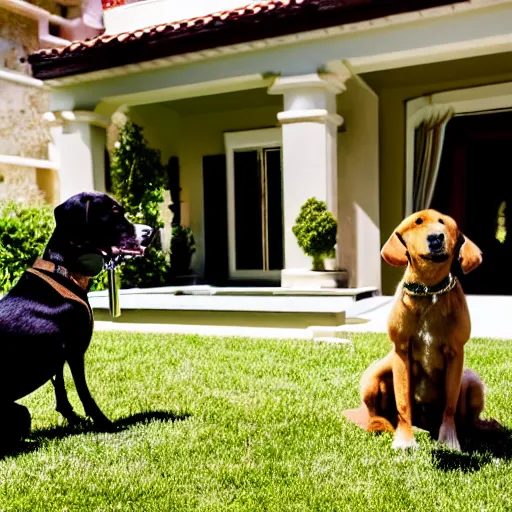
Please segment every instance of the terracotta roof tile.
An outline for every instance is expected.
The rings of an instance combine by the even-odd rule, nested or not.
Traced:
[[[93,39],[72,43],[66,47],[55,49],[42,49],[29,57],[34,77],[42,79],[56,78],[104,69],[223,46],[290,34],[372,19],[379,17],[460,2],[468,0],[266,0],[229,11],[216,13],[201,17],[168,23],[113,35],[101,35]]]

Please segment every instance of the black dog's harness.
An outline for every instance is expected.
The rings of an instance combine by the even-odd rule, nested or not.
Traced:
[[[81,304],[86,308],[91,322],[93,321],[93,317],[90,305],[83,299],[71,290],[47,274],[40,271],[42,270],[54,273],[65,277],[85,291],[91,278],[71,273],[65,268],[48,261],[38,258],[35,262],[32,268],[27,269],[27,272],[37,276],[43,280],[48,284],[63,297],[67,299],[72,300]]]
[[[416,282],[403,282],[403,288],[405,293],[411,296],[419,296],[421,297],[439,295],[449,292],[457,286],[458,279],[450,273],[445,279],[435,285],[429,286]]]

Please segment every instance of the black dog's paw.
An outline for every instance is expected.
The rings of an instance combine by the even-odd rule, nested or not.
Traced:
[[[76,427],[80,427],[87,426],[88,422],[87,419],[80,416],[74,412],[63,415],[65,414],[62,415],[68,424],[69,426]]]

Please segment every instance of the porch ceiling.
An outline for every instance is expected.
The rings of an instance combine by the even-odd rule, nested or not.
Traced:
[[[377,93],[384,89],[418,87],[424,86],[425,90],[420,94],[427,94],[443,90],[443,84],[450,83],[472,81],[472,86],[487,84],[491,81],[499,82],[508,79],[512,71],[512,52],[495,54],[407,67],[361,74],[361,76]],[[434,83],[439,85],[433,87]]]
[[[269,95],[266,88],[256,89],[219,94],[208,96],[203,96],[166,102],[160,104],[182,115],[190,115],[201,114],[207,112],[211,113],[222,112],[229,110],[237,110],[247,108],[260,108],[272,106],[282,107],[282,96]]]

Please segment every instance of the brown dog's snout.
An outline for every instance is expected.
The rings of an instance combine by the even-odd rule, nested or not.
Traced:
[[[445,239],[445,235],[442,233],[432,233],[427,235],[427,240],[428,248],[431,253],[439,252],[444,249]]]

